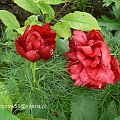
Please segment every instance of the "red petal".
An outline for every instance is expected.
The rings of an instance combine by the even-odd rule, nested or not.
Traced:
[[[88,40],[93,40],[97,41],[97,40],[105,42],[104,41],[104,39],[102,35],[99,31],[95,30],[92,30],[88,32],[87,35]]]
[[[81,46],[82,45],[86,45],[88,41],[87,40],[86,34],[82,31],[78,30],[74,30],[73,33],[72,39],[74,40],[76,45]]]
[[[75,50],[76,49],[75,46],[75,41],[74,40],[70,40],[69,43],[70,50],[71,49]]]
[[[119,81],[117,80],[120,80],[120,72],[119,63],[117,59],[113,56],[111,56],[111,68],[114,73],[115,77],[115,81],[114,79],[115,83]]]
[[[50,24],[48,23],[46,23],[42,28],[42,37],[45,38],[51,38],[56,39],[56,35],[55,31],[50,28]]]
[[[80,77],[81,79],[84,83],[84,85],[88,87],[88,84],[91,89],[91,86],[95,88],[96,89],[97,88],[101,89],[103,85],[102,81],[97,80],[90,77],[89,74],[88,74],[86,69],[85,69],[80,73]]]
[[[89,46],[83,46],[79,47],[81,48],[87,57],[88,54],[88,56],[94,53],[93,52],[93,51],[91,47]]]
[[[107,70],[107,71],[101,68],[103,67],[100,66],[95,67],[97,68],[93,68],[87,67],[87,72],[91,78],[92,78],[99,81],[104,82],[111,84],[114,84],[114,80],[115,76],[113,72],[111,71],[113,70]]]
[[[80,51],[77,51],[77,55],[78,59],[82,62],[82,60],[85,60],[86,58],[84,54]]]
[[[17,39],[15,42],[17,52],[23,57],[26,58],[25,52],[23,48],[19,45],[19,44]]]
[[[78,58],[76,52],[72,51],[68,52],[67,51],[64,55],[70,59],[73,60],[78,60]]]
[[[106,43],[102,42],[101,45],[101,52],[102,54],[101,59],[101,63],[105,65],[106,66],[110,67],[111,58],[110,53],[110,51]]]
[[[53,49],[49,46],[44,46],[46,47],[42,47],[39,52],[40,58],[44,60],[47,60],[51,58],[53,53]]]
[[[29,50],[26,54],[28,60],[32,62],[36,62],[40,57],[36,52],[37,51],[32,50],[30,52]]]
[[[82,63],[78,63],[80,64],[73,65],[70,67],[71,73],[74,74],[78,74],[83,70],[84,66],[83,67]]]
[[[28,52],[28,51],[32,50],[32,44],[33,43],[29,42],[26,47],[26,51]]]
[[[96,57],[95,59],[88,59],[82,60],[83,65],[86,67],[89,67],[87,66],[92,67],[96,67],[100,62],[100,58]]]

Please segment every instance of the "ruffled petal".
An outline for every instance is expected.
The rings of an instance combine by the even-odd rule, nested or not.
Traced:
[[[53,50],[50,46],[43,46],[45,47],[41,47],[41,49],[39,51],[40,59],[47,60],[51,58],[52,58]]]
[[[99,31],[95,30],[92,30],[88,32],[87,35],[88,40],[92,40],[99,41],[97,40],[102,41],[104,42],[104,39],[102,35]]]
[[[115,76],[112,70],[107,70],[107,71],[103,69],[102,68],[100,65],[95,68],[87,67],[87,72],[91,78],[92,78],[99,81],[111,84],[114,84],[114,80]]]
[[[76,45],[80,46],[83,45],[87,45],[87,40],[88,42],[86,35],[83,31],[78,30],[74,30],[73,33],[72,39],[74,40]]]
[[[23,48],[19,45],[19,44],[17,39],[15,42],[17,52],[23,57],[26,58],[25,52]]]
[[[102,42],[101,45],[101,55],[102,53],[101,59],[101,63],[105,65],[106,66],[110,67],[111,58],[110,51],[106,43]]]
[[[67,52],[63,55],[66,56],[68,59],[73,60],[75,60],[73,61],[78,60],[78,58],[76,52],[72,51],[68,52]]]
[[[84,86],[90,87],[89,88],[93,87],[96,88],[101,89],[103,85],[102,81],[97,80],[93,78],[91,78],[87,72],[86,68],[80,73],[80,77],[84,84]],[[88,85],[89,85],[90,86],[88,86]]]
[[[114,73],[115,77],[114,81],[115,83],[119,81],[120,79],[120,69],[118,60],[113,56],[111,56],[111,68]]]
[[[83,51],[86,56],[88,55],[89,57],[92,53],[93,55],[93,51],[91,47],[89,46],[82,46],[80,47],[82,51]]]
[[[37,62],[35,61],[39,60],[40,56],[35,52],[37,51],[32,50],[30,52],[29,50],[26,54],[27,59],[32,62]]]

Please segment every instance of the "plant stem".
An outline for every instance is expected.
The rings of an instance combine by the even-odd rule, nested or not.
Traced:
[[[32,70],[33,78],[33,82],[39,89],[39,84],[37,80],[36,79],[36,62],[32,63]]]

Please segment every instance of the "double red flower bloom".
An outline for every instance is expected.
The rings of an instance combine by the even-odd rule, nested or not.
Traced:
[[[104,39],[100,32],[96,30],[93,30],[89,32],[86,34],[82,31],[76,30],[73,33],[72,40],[70,40],[69,45],[70,49],[69,52],[65,53],[65,55],[67,58],[67,60],[69,63],[67,68],[69,73],[71,74],[72,79],[76,80],[75,81],[75,85],[81,86],[85,86],[89,88],[101,89],[105,87],[107,83],[109,84],[113,84],[117,83],[120,78],[120,70],[118,61],[114,56],[110,55],[110,51],[108,47],[104,41]]]
[[[75,81],[75,85],[81,86],[85,86],[89,88],[101,89],[105,87],[107,83],[109,84],[113,84],[117,83],[120,78],[120,70],[118,61],[114,56],[110,55],[110,51],[108,47],[104,41],[104,39],[100,32],[96,30],[92,30],[86,34],[82,31],[76,29],[73,33],[72,40],[70,40],[69,45],[70,49],[69,52],[65,53],[65,55],[67,58],[68,63],[69,63],[67,68],[69,73],[71,74],[72,79],[76,80]],[[27,59],[32,62],[34,62],[41,59],[46,60],[50,59],[51,58],[56,46],[56,35],[55,31],[51,29],[49,24],[46,24],[42,27],[37,25],[32,26],[32,27],[28,26],[25,31],[23,35],[18,38],[15,43],[17,52],[23,57]]]
[[[51,29],[49,24],[45,24],[43,27],[37,25],[31,26],[33,27],[28,26],[25,31],[23,35],[18,38],[15,43],[16,45],[16,49],[19,54],[23,57],[27,59],[32,62],[34,62],[41,59],[46,60],[47,60],[51,58],[54,50],[55,50],[56,44],[56,35],[55,31]]]

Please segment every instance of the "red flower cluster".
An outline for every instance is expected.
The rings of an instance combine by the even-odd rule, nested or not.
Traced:
[[[42,27],[37,25],[31,26],[33,27],[28,26],[25,31],[23,35],[18,38],[15,43],[16,45],[16,49],[19,54],[23,57],[27,59],[32,62],[34,62],[41,59],[46,60],[51,58],[54,50],[55,50],[56,44],[56,35],[55,31],[51,29],[49,24],[46,24]]]
[[[110,55],[110,51],[108,47],[104,41],[104,39],[100,32],[96,30],[92,30],[86,34],[82,31],[78,30],[75,30],[73,33],[72,40],[70,40],[69,45],[70,49],[69,52],[65,53],[65,55],[67,58],[67,60],[69,63],[67,67],[68,71],[71,75],[72,79],[76,80],[75,81],[75,85],[80,86],[85,86],[89,88],[101,89],[106,87],[106,84],[113,84],[117,83],[120,78],[120,70],[118,61],[114,56]]]

